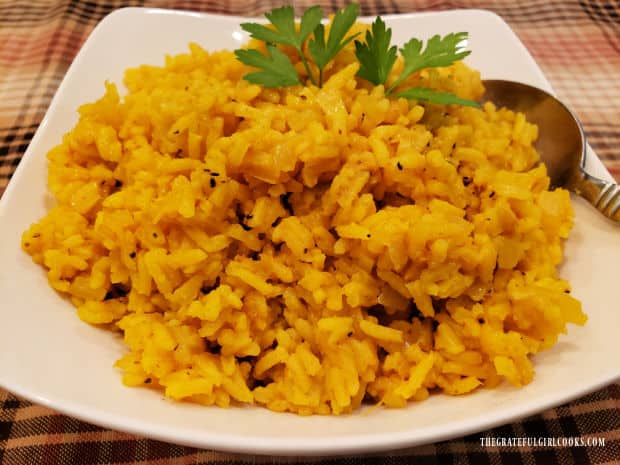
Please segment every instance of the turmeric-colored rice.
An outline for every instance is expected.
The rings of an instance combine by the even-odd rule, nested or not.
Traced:
[[[483,109],[427,105],[386,97],[382,86],[373,87],[355,77],[358,65],[349,46],[326,73],[326,85],[265,89],[241,79],[248,70],[228,51],[210,53],[192,44],[189,53],[167,58],[164,67],[140,66],[125,73],[126,95],[121,98],[115,86],[108,83],[103,98],[80,108],[80,121],[49,154],[49,186],[58,204],[23,234],[22,248],[47,270],[50,285],[73,302],[82,321],[122,332],[128,351],[116,364],[126,385],[162,389],[167,397],[209,405],[254,404],[304,415],[349,413],[366,401],[398,408],[438,391],[456,396],[500,384],[504,378],[517,387],[531,382],[534,372],[530,356],[553,345],[568,323],[584,324],[586,317],[556,270],[574,217],[568,193],[562,189],[549,190],[549,180],[532,144],[538,132],[523,116],[487,103]],[[459,63],[448,68],[424,71],[409,81],[475,99],[484,92],[478,73]]]

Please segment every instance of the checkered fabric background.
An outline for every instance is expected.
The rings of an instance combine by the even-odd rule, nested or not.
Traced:
[[[620,464],[620,384],[614,384],[578,400],[513,424],[454,440],[375,456],[309,459],[245,456],[198,450],[159,442],[97,427],[32,404],[0,389],[0,463],[7,465],[53,464],[74,465],[107,464],[155,464],[159,465],[224,464],[242,465],[304,462],[334,465],[364,464],[513,464]],[[363,14],[368,15],[462,8],[476,8],[494,10],[509,23],[533,55],[560,96],[577,114],[583,122],[589,141],[612,174],[620,181],[620,5],[618,1],[583,0],[361,0]],[[0,196],[28,145],[70,63],[97,22],[111,11],[124,6],[149,6],[251,16],[257,16],[286,2],[282,0],[206,0],[130,0],[0,0]],[[480,437],[599,437],[605,440],[605,447],[480,447]],[[318,1],[298,0],[293,2],[298,13],[311,4],[319,3],[328,12],[345,5],[342,0]]]

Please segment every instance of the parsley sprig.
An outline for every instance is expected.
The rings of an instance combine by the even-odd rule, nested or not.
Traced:
[[[391,43],[392,31],[378,15],[366,34],[363,42],[355,39],[358,34],[348,34],[359,14],[359,4],[352,3],[337,12],[333,18],[326,38],[326,27],[321,22],[324,13],[319,6],[311,7],[304,12],[297,28],[293,7],[287,6],[275,9],[265,15],[270,25],[243,22],[241,26],[252,38],[266,42],[267,54],[254,49],[241,49],[234,52],[241,62],[259,70],[245,75],[243,79],[268,87],[279,87],[303,84],[289,57],[277,45],[293,47],[299,56],[311,83],[319,87],[323,85],[324,71],[328,65],[346,45],[355,40],[355,54],[360,64],[357,76],[377,85],[386,85],[399,53],[403,61],[402,73],[386,88],[385,95],[444,104],[455,104],[478,107],[478,103],[447,93],[428,88],[414,87],[395,92],[410,76],[423,69],[448,66],[468,56],[470,52],[463,49],[462,45],[467,39],[467,32],[452,33],[442,37],[435,35],[424,44],[421,40],[414,38],[405,43],[401,49]],[[309,61],[310,56],[318,72],[318,78],[314,76]]]
[[[360,67],[358,71],[357,75],[377,85],[385,83],[397,57],[397,46],[390,46],[392,30],[387,28],[381,17],[377,17],[370,29],[366,32],[365,43],[355,40],[356,55],[360,63]]]
[[[314,39],[309,42],[308,49],[315,63],[319,69],[319,87],[322,87],[323,77],[323,72],[327,64],[351,41],[359,34],[353,35],[345,38],[347,33],[354,23],[359,13],[359,4],[352,3],[336,13],[332,21],[327,42],[325,39],[325,29],[323,25],[319,23],[314,31]]]
[[[423,42],[415,38],[407,42],[400,50],[404,60],[404,65],[402,73],[399,77],[388,89],[389,94],[410,75],[425,68],[440,67],[448,66],[468,56],[471,52],[460,49],[459,44],[463,43],[467,38],[468,34],[464,32],[452,33],[442,38],[438,35],[433,36],[427,43],[426,48],[422,51]]]
[[[267,44],[267,56],[263,55],[260,51],[253,49],[243,50],[245,49],[236,50],[235,53],[239,60],[248,65],[263,70],[247,74],[243,78],[253,83],[260,84],[266,87],[283,87],[301,84],[299,77],[296,70],[287,55],[274,45]]]
[[[296,29],[293,6],[285,6],[273,10],[265,15],[274,28],[272,29],[258,23],[241,23],[241,28],[250,33],[251,37],[269,44],[280,44],[294,47],[299,55],[309,77],[312,83],[316,85],[303,50],[304,41],[315,31],[323,16],[323,12],[319,6],[311,7],[304,12],[300,22],[299,33]],[[262,75],[263,82],[259,82],[249,75],[245,76],[246,80],[264,85],[268,87],[278,87],[282,84],[269,85],[264,83],[265,80],[276,83],[283,79],[287,79],[279,74],[286,76],[289,71],[288,66],[281,70],[267,62],[260,62],[258,66],[252,63],[248,63],[247,54],[241,53],[242,49],[235,52],[240,61],[248,65],[265,69]],[[267,61],[276,61],[272,49],[271,56],[275,59]],[[282,57],[278,56],[278,62],[283,62]],[[288,85],[299,84],[299,80]],[[285,56],[291,66],[290,60]],[[267,77],[271,76],[270,81]]]
[[[270,45],[277,44],[294,47],[304,66],[307,74],[312,84],[322,87],[324,69],[346,45],[352,41],[358,34],[345,37],[359,15],[359,5],[352,3],[335,14],[332,20],[327,40],[325,34],[325,27],[321,22],[323,15],[322,9],[318,6],[311,7],[305,11],[301,19],[298,32],[296,27],[293,7],[287,6],[275,9],[265,15],[272,27],[254,23],[242,23],[241,28],[250,33],[251,38],[263,41]],[[261,84],[267,87],[276,87],[281,86],[280,82],[291,82],[287,85],[301,84],[299,80],[293,81],[290,71],[293,66],[287,56],[290,65],[283,65],[283,58],[271,49],[269,56],[262,61],[254,54],[249,54],[244,50],[235,50],[236,57],[243,63],[264,70],[261,72],[248,74],[243,78],[251,82]],[[304,49],[305,42],[312,33],[313,37],[308,44],[308,51],[318,70],[318,84],[314,77],[309,65]],[[280,70],[279,65],[283,66]]]
[[[423,51],[423,42],[415,38],[408,41],[399,51],[404,63],[402,71],[398,78],[385,90],[388,96],[411,75],[423,69],[448,66],[468,56],[471,52],[462,49],[460,45],[466,41],[468,34],[463,32],[449,34],[442,38],[437,34],[427,41],[426,47]],[[356,55],[360,63],[360,68],[357,75],[377,85],[385,84],[396,60],[396,46],[391,46],[391,29],[387,27],[381,18],[377,17],[365,37],[365,43],[355,40]],[[460,98],[454,94],[436,91],[428,88],[411,88],[393,94],[394,96],[443,104],[455,104],[477,107],[481,106],[476,102]]]

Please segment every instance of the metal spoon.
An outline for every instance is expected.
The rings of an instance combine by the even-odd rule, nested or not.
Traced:
[[[604,215],[612,220],[620,221],[620,186],[616,183],[605,181],[590,175],[585,171],[586,155],[586,145],[584,132],[577,118],[566,106],[553,96],[538,88],[517,82],[501,80],[483,80],[486,91],[481,101],[492,101],[498,107],[506,107],[512,110],[524,113],[528,121],[539,126],[539,137],[535,145],[546,167],[553,187],[563,187],[583,197]]]

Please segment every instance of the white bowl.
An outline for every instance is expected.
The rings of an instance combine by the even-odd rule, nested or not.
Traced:
[[[46,188],[46,154],[77,121],[76,107],[103,95],[105,79],[121,84],[124,69],[144,63],[163,64],[164,55],[184,52],[191,40],[211,49],[236,48],[247,38],[238,25],[243,18],[151,9],[127,8],[112,13],[98,25],[71,66],[0,203],[0,385],[18,395],[73,416],[99,425],[181,444],[229,451],[272,454],[339,454],[399,448],[456,437],[505,423],[580,396],[620,378],[620,313],[616,302],[620,259],[620,229],[575,197],[576,225],[566,246],[566,262],[560,272],[573,283],[574,295],[581,300],[590,319],[585,327],[571,327],[554,348],[535,357],[536,379],[522,390],[506,386],[462,397],[432,396],[429,400],[397,410],[367,409],[342,417],[302,417],[250,407],[219,409],[169,401],[153,390],[124,388],[113,364],[125,351],[119,337],[80,322],[71,304],[49,288],[44,272],[20,248],[20,233],[44,214],[52,201]],[[503,78],[522,81],[550,90],[549,83],[518,38],[498,16],[478,9],[386,17],[397,42],[402,43],[413,34],[421,38],[458,31],[470,32],[468,64],[482,71],[483,78]],[[610,178],[594,152],[589,153],[589,172]]]

